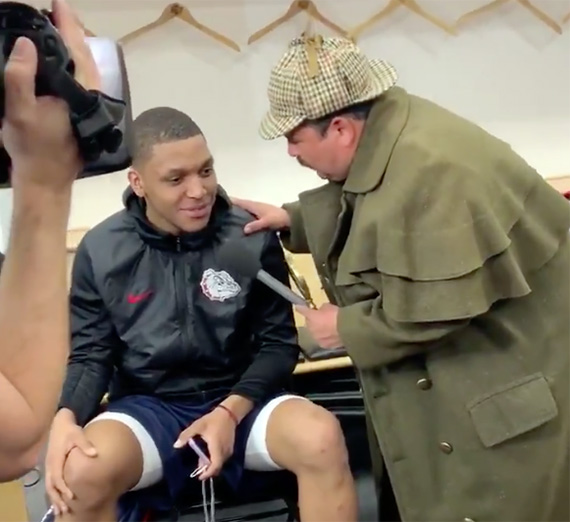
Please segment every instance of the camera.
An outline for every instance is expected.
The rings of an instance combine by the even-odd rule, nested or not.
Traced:
[[[105,174],[127,168],[131,164],[132,138],[132,113],[127,72],[122,49],[118,44],[105,38],[87,37],[86,41],[96,62],[102,81],[100,91],[86,90],[74,79],[75,65],[53,21],[52,14],[49,10],[39,10],[21,2],[0,2],[0,64],[2,72],[0,76],[0,120],[4,115],[4,69],[17,37],[24,36],[32,40],[38,50],[38,68],[36,76],[36,96],[55,96],[66,101],[69,107],[70,120],[85,167],[77,178],[82,178]],[[0,186],[9,186],[11,161],[5,149],[0,147]]]

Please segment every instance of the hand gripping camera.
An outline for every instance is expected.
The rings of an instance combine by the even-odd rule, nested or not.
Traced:
[[[50,95],[65,100],[69,107],[71,123],[85,167],[79,178],[89,177],[125,169],[130,165],[132,145],[132,116],[128,80],[122,49],[113,41],[101,38],[86,38],[101,76],[102,84],[101,91],[86,90],[74,79],[75,65],[52,19],[51,12],[45,10],[39,11],[29,5],[17,2],[0,2],[0,44],[2,52],[0,56],[2,72],[0,76],[0,120],[4,115],[4,91],[3,72],[14,44],[18,37],[25,36],[34,42],[38,51],[38,69],[36,77],[36,96]],[[0,185],[10,185],[10,159],[5,149],[0,148]]]

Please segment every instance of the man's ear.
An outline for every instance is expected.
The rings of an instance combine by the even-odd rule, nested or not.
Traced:
[[[360,135],[360,130],[364,122],[351,118],[350,118],[340,116],[333,119],[329,128],[329,131],[334,130],[338,135],[338,143],[339,143],[345,146],[350,146],[357,142]]]
[[[144,189],[140,174],[138,171],[131,167],[128,171],[128,177],[129,183],[134,193],[140,198],[144,197]]]

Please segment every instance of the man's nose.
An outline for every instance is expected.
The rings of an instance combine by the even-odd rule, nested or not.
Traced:
[[[296,145],[292,143],[289,142],[288,145],[288,154],[292,157],[297,157],[298,155],[298,149]]]
[[[197,199],[201,199],[205,197],[207,193],[206,189],[204,185],[200,179],[189,179],[186,185],[186,189],[185,193],[188,198]]]

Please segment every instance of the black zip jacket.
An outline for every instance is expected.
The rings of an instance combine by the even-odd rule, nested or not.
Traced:
[[[108,218],[88,232],[79,245],[74,262],[70,295],[71,315],[71,353],[59,407],[73,410],[79,425],[84,425],[97,411],[102,397],[109,390],[111,400],[125,395],[146,394],[174,400],[220,393],[237,394],[258,403],[273,393],[286,388],[299,356],[299,350],[291,305],[256,280],[236,276],[234,280],[222,271],[215,258],[220,242],[242,236],[243,245],[257,253],[265,271],[289,286],[288,270],[278,238],[274,233],[264,232],[247,237],[243,236],[243,226],[252,219],[251,215],[232,205],[220,187],[209,226],[201,232],[177,236],[160,233],[147,221],[143,202],[128,189],[124,194],[125,209]]]

